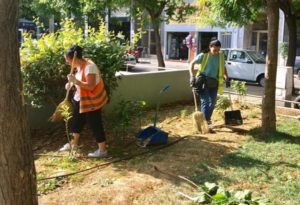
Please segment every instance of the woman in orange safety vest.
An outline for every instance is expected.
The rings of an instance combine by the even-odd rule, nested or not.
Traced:
[[[82,53],[82,49],[79,45],[74,45],[70,47],[66,53],[65,58],[68,65],[73,65],[77,70],[75,74],[68,75],[69,82],[66,84],[66,88],[69,88],[69,86],[75,86],[76,90],[72,99],[73,109],[73,113],[71,121],[70,131],[74,137],[71,142],[64,145],[59,151],[66,151],[71,149],[71,145],[73,148],[77,148],[80,134],[84,126],[86,121],[90,124],[94,136],[98,145],[98,149],[94,152],[88,154],[88,157],[105,157],[107,153],[105,142],[106,140],[104,131],[103,126],[101,114],[101,109],[108,101],[108,100],[104,86],[104,83],[99,70],[95,64],[91,60],[83,58]]]

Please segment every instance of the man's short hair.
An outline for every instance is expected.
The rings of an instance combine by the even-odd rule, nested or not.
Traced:
[[[220,47],[221,47],[221,42],[218,40],[214,40],[210,42],[209,47],[213,46]]]

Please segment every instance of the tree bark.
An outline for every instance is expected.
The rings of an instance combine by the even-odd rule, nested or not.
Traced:
[[[158,62],[158,66],[161,67],[165,67],[165,63],[164,61],[162,52],[161,47],[161,37],[159,32],[159,28],[160,24],[157,24],[153,23],[154,33],[155,35],[156,52]],[[151,21],[153,22],[153,20]]]
[[[262,110],[262,126],[263,136],[267,136],[264,134],[276,131],[276,124],[275,101],[275,90],[277,69],[278,49],[278,39],[279,17],[279,4],[278,0],[265,0],[266,5],[268,22],[268,31],[267,54],[265,73],[265,79],[266,79],[263,99]]]
[[[287,59],[286,66],[289,66],[294,67],[295,63],[296,52],[297,46],[297,16],[298,12],[296,11],[292,11],[292,8],[293,6],[291,1],[281,0],[279,0],[279,4],[280,8],[284,13],[286,23],[287,23],[289,39],[288,53]],[[291,74],[292,79],[292,83],[293,87],[292,93],[295,94],[294,79],[293,75],[294,75],[293,71]]]
[[[285,14],[285,18],[287,23],[289,34],[289,39],[288,54],[287,59],[286,66],[290,66],[293,68],[295,64],[296,53],[297,47],[297,28],[296,17],[293,15],[289,15]],[[295,94],[294,74],[294,69],[291,74],[292,76],[292,84],[293,88],[292,93]]]
[[[292,66],[293,67],[295,63],[296,52],[297,46],[297,25],[295,16],[291,16],[285,15],[286,22],[288,27],[289,35],[289,45],[288,52],[287,61],[286,65],[288,66]]]
[[[293,11],[292,6],[293,8],[293,5],[292,1],[280,0],[279,1],[279,6],[282,11],[283,11],[287,25],[289,33],[289,43],[288,56],[286,64],[287,66],[291,66],[293,67],[295,63],[296,52],[297,46],[296,41],[297,43],[297,19],[298,11]]]
[[[35,171],[29,128],[27,122],[22,92],[19,52],[17,36],[18,22],[18,0],[0,0],[0,46],[1,50],[0,55],[0,108],[1,112],[0,119],[0,205],[33,205],[37,204]]]

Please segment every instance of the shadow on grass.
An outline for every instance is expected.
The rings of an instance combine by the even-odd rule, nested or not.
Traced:
[[[289,134],[285,132],[280,131],[276,131],[272,133],[270,133],[264,136],[263,137],[262,132],[260,126],[259,128],[255,128],[251,130],[250,130],[248,134],[253,137],[254,140],[258,141],[262,141],[266,143],[284,142],[287,143],[296,144],[300,144],[300,136],[296,136]]]
[[[207,181],[214,182],[220,179],[225,180],[226,177],[217,172],[216,168],[221,157],[232,151],[232,149],[220,144],[214,143],[209,141],[205,138],[200,136],[193,136],[191,135],[175,144],[162,150],[155,150],[155,147],[143,148],[154,151],[149,153],[149,154],[138,157],[126,162],[113,164],[114,168],[119,171],[123,171],[126,170],[132,172],[137,172],[153,176],[156,178],[167,180],[176,185],[186,183],[177,177],[179,176],[183,176],[188,178],[196,183],[203,183]],[[172,136],[169,142],[179,139],[179,137]],[[158,172],[155,168],[156,167],[163,172]]]
[[[231,153],[223,157],[220,164],[220,166],[225,168],[232,167],[239,167],[245,169],[254,167],[258,167],[268,170],[270,169],[272,165],[263,161],[256,159],[255,159],[240,152],[234,152],[236,153]]]

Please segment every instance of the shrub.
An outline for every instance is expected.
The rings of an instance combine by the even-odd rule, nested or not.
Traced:
[[[242,81],[235,80],[231,80],[231,89],[235,91],[235,92],[238,96],[238,100],[237,98],[238,103],[243,103],[243,95],[244,97],[247,93],[247,91],[246,82]]]
[[[70,71],[70,67],[65,64],[64,56],[67,49],[74,44],[78,44],[84,48],[84,56],[95,62],[99,68],[103,76],[108,94],[110,97],[112,91],[117,87],[117,78],[114,74],[120,70],[124,62],[124,55],[128,46],[120,35],[116,36],[109,32],[106,32],[105,26],[102,21],[99,27],[99,30],[89,28],[89,36],[84,38],[82,29],[76,27],[75,23],[70,19],[67,19],[62,22],[62,28],[55,33],[43,34],[39,40],[31,39],[30,34],[25,34],[24,41],[20,50],[21,60],[21,67],[23,79],[24,94],[33,107],[41,107],[50,101],[56,104],[62,100],[65,93],[64,85],[66,82],[66,76]]]
[[[115,119],[113,120],[114,126],[113,124],[113,129],[115,133],[115,137],[120,139],[117,140],[123,140],[124,142],[125,136],[135,134],[137,133],[131,133],[137,131],[137,126],[140,132],[141,126],[141,119],[146,107],[146,102],[144,101],[134,100],[134,101],[122,99],[119,102],[114,108],[115,112]]]
[[[230,107],[230,103],[231,103],[229,99],[225,96],[219,96],[216,103],[216,109],[224,111],[225,110]]]

